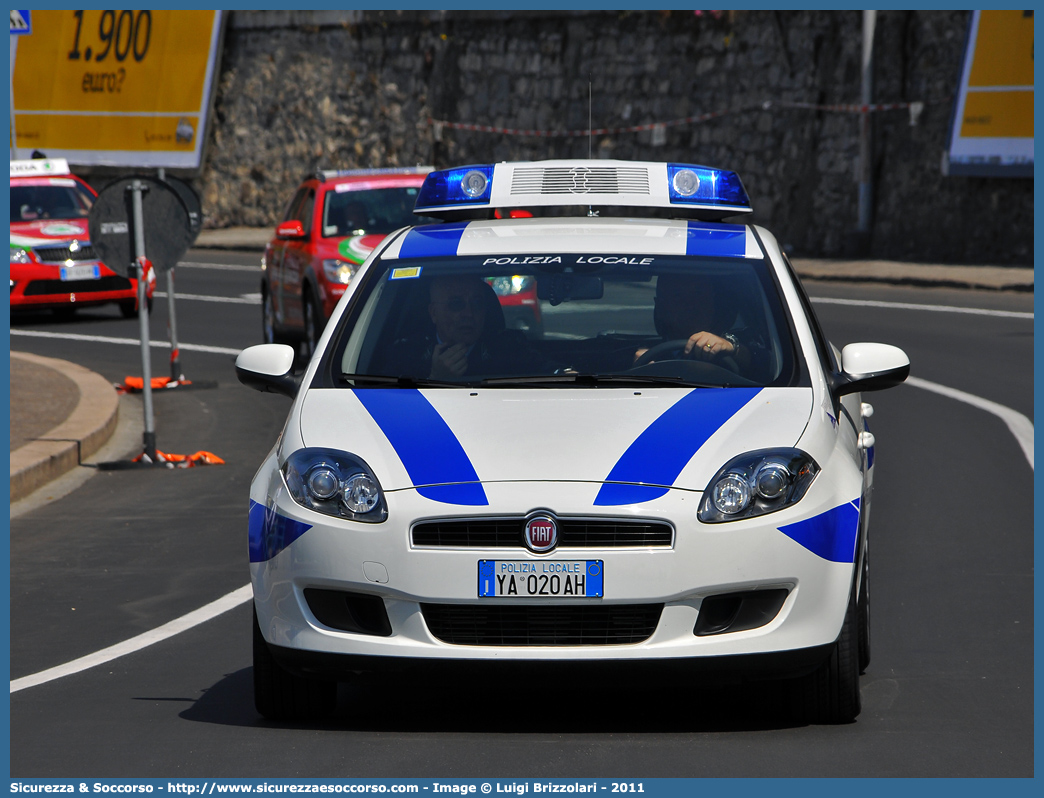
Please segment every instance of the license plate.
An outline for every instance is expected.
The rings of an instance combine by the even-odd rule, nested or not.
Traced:
[[[480,560],[478,564],[478,597],[543,597],[564,598],[603,597],[603,560],[514,561]]]
[[[78,265],[80,266],[61,267],[60,272],[60,279],[63,281],[75,281],[82,280],[99,279],[100,275],[100,270],[98,265]]]

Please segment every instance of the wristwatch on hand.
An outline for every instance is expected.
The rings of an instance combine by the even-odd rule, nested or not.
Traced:
[[[722,337],[731,343],[733,347],[733,355],[737,353],[740,345],[735,335],[731,333],[725,333]]]

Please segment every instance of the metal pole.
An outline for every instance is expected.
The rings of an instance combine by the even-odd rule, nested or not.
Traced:
[[[170,377],[173,382],[180,381],[183,377],[180,366],[180,355],[177,336],[177,329],[175,303],[174,269],[170,268],[167,272],[166,277],[168,313],[168,333],[171,347],[170,366]],[[158,168],[158,180],[165,182],[165,168]]]
[[[145,267],[145,246],[143,220],[142,193],[148,188],[140,180],[134,180],[128,190],[132,192],[132,207],[138,290],[138,310],[141,345],[145,428],[143,435],[144,453],[153,462],[157,461],[156,442],[152,397],[149,328]]]
[[[870,112],[864,109],[860,116],[860,153],[858,199],[858,216],[857,229],[859,233],[869,235],[871,226],[871,214],[873,197],[871,173],[871,163],[872,157]],[[861,101],[863,106],[869,106],[872,101],[872,57],[874,33],[876,21],[876,10],[863,10],[862,84]]]
[[[14,81],[14,71],[16,59],[16,52],[19,35],[11,35],[11,47],[10,51],[11,55],[10,85],[11,89],[10,100],[11,124],[10,123],[11,143],[11,160],[16,159],[17,155],[16,109],[15,104]]]

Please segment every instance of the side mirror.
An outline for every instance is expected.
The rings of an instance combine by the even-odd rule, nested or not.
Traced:
[[[841,353],[842,371],[835,379],[835,394],[840,396],[857,392],[880,390],[890,388],[902,383],[909,376],[910,366],[909,358],[902,349],[889,345],[877,343],[856,343],[845,346]]]
[[[301,379],[292,374],[295,353],[292,347],[281,344],[263,344],[250,347],[242,351],[236,359],[236,374],[241,383],[258,391],[283,394],[292,398],[296,396]]]
[[[276,234],[278,238],[289,239],[297,239],[305,237],[305,232],[302,223],[297,220],[291,220],[279,224],[276,229]]]

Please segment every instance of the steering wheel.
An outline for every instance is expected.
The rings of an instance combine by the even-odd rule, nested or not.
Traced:
[[[662,342],[649,349],[637,358],[632,365],[632,368],[646,365],[658,359],[676,360],[681,359],[698,359],[691,354],[685,356],[684,351],[689,339],[676,339]]]
[[[631,367],[632,369],[647,365],[655,360],[688,360],[715,365],[736,373],[740,372],[739,365],[731,355],[720,355],[709,361],[698,357],[698,350],[694,349],[687,355],[683,353],[689,338],[665,341],[650,348],[635,360]]]

